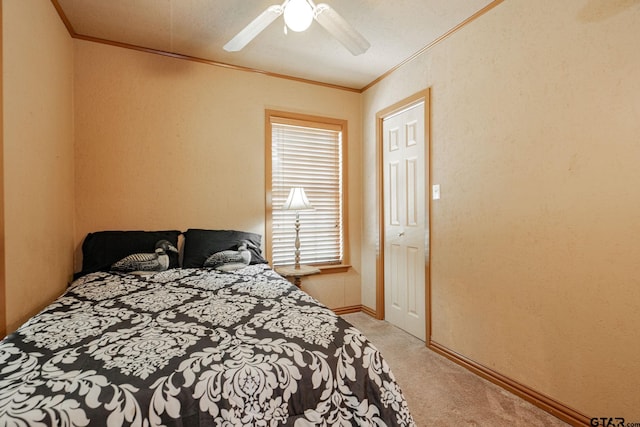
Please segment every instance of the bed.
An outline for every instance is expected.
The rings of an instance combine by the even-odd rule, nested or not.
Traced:
[[[165,271],[136,274],[107,271],[83,271],[63,295],[0,342],[0,425],[216,426],[337,425],[411,426],[415,425],[400,389],[383,357],[357,329],[276,273],[256,255],[254,263],[233,271],[219,271],[211,268],[187,267],[197,251],[196,265],[205,252],[188,248],[189,236],[187,232],[184,267],[172,267]]]

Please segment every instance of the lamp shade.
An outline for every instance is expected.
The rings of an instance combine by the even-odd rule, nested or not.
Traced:
[[[282,207],[283,210],[309,210],[314,208],[309,201],[302,187],[295,187],[291,189],[289,195]]]
[[[291,0],[285,5],[284,14],[284,19],[287,26],[289,28],[293,31],[299,32],[304,31],[311,25],[313,18],[313,9],[307,0]]]

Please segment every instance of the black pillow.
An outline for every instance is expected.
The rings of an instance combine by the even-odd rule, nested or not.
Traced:
[[[89,233],[84,240],[82,247],[83,259],[81,272],[75,274],[76,278],[89,273],[99,271],[110,271],[112,264],[131,254],[138,253],[154,253],[156,243],[163,239],[168,240],[173,246],[178,247],[178,238],[181,232],[176,230],[168,230],[166,231],[104,231]],[[178,253],[169,252],[169,268],[179,267]]]
[[[226,250],[236,250],[243,240],[249,240],[256,248],[249,248],[251,255],[251,259],[250,264],[268,263],[262,256],[260,247],[261,245],[261,234],[232,230],[220,230],[188,229],[184,234],[185,239],[184,243],[183,268],[199,268],[203,267],[205,260],[214,253]]]

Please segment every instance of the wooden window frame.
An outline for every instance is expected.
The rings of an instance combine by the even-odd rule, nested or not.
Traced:
[[[349,262],[350,248],[348,236],[348,171],[347,167],[348,163],[347,153],[348,141],[348,124],[347,120],[304,114],[268,109],[265,112],[265,213],[265,257],[272,266],[272,225],[273,221],[272,212],[273,207],[272,196],[272,118],[281,123],[291,121],[296,123],[307,122],[310,126],[327,127],[339,127],[342,134],[341,148],[342,152],[342,230],[343,258],[341,264],[313,264],[323,273],[338,273],[347,271],[350,267]]]

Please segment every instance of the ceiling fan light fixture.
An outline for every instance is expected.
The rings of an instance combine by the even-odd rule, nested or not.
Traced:
[[[227,44],[223,46],[224,50],[231,52],[236,52],[242,49],[278,17],[283,14],[285,23],[284,29],[287,34],[287,28],[297,32],[305,31],[310,26],[314,19],[333,37],[341,43],[354,55],[361,55],[369,49],[370,43],[353,27],[333,9],[328,5],[323,3],[316,5],[313,0],[284,0],[283,4],[270,6],[232,38]]]
[[[288,28],[293,31],[300,32],[304,31],[309,28],[313,20],[314,15],[312,7],[307,0],[289,0],[284,7],[284,20]]]

